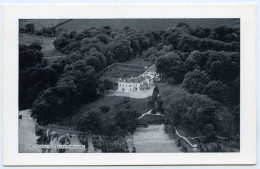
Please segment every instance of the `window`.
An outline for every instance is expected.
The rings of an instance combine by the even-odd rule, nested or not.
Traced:
[[[131,87],[131,85],[128,86]],[[130,88],[130,90],[131,90],[131,89]]]

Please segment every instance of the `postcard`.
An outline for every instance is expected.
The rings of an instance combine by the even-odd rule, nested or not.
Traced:
[[[56,165],[207,165],[256,164],[256,5],[233,5],[3,5],[3,129],[3,161],[5,166]]]

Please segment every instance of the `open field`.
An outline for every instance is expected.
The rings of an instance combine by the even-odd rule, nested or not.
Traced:
[[[103,97],[97,100],[83,105],[78,109],[71,115],[65,119],[63,120],[62,125],[72,126],[76,126],[78,120],[85,112],[93,110],[94,111],[98,111],[100,106],[109,106],[110,108],[110,110],[105,116],[109,118],[113,118],[115,114],[115,109],[114,105],[120,101],[124,97],[112,96],[106,96],[108,97]],[[136,111],[137,109],[138,116],[141,116],[141,114],[145,113],[150,110],[150,109],[147,103],[148,99],[147,98],[137,99],[130,98],[130,101],[133,106]]]
[[[116,83],[119,78],[125,78],[136,77],[143,73],[144,73],[145,70],[143,66],[138,65],[126,64],[121,63],[117,63],[115,64],[114,64],[105,69],[103,73],[102,78],[106,78]]]
[[[40,44],[42,47],[43,52],[45,50],[53,50],[55,49],[53,45],[53,42],[55,38],[53,37],[35,36],[37,35],[25,33],[19,33],[19,44],[28,45],[35,43]]]
[[[47,62],[47,63],[51,64],[52,63],[56,60],[60,58],[65,56],[65,55],[54,48],[53,42],[55,38],[53,37],[36,36],[36,35],[24,33],[19,33],[19,44],[25,45],[29,45],[35,43],[39,44],[42,46],[42,50],[44,57],[44,58]]]
[[[219,26],[228,26],[232,27],[238,25],[239,23],[239,19],[234,19],[230,18],[224,19],[170,19],[164,18],[166,19],[74,19],[67,23],[60,26],[58,27],[66,29],[70,31],[81,31],[85,29],[93,27],[100,28],[106,25],[110,26],[113,29],[124,29],[126,26],[139,29],[140,30],[165,30],[169,28],[170,27],[176,27],[178,23],[183,22],[187,23],[189,25],[194,28],[199,25],[203,25],[203,27],[214,28],[218,27]]]
[[[35,25],[35,29],[42,29],[44,27],[52,27],[57,25],[67,20],[68,19],[20,19],[19,22],[19,28],[23,28],[27,25],[25,24],[33,24]]]
[[[169,92],[169,91],[174,92],[183,91],[183,89],[181,89],[181,84],[175,85],[170,84],[166,83],[162,83],[164,84],[158,84],[159,91],[160,95],[163,95]]]

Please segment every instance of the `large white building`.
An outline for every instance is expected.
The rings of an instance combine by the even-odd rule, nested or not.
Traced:
[[[134,92],[143,91],[150,88],[150,87],[154,85],[154,80],[158,77],[158,73],[157,75],[156,70],[155,65],[150,66],[152,67],[146,68],[146,70],[144,73],[137,77],[133,77],[125,79],[120,78],[118,81],[118,91],[129,92]]]

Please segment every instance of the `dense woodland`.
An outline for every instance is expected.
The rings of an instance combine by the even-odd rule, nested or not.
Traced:
[[[158,31],[138,30],[134,28],[126,27],[122,30],[113,30],[108,26],[86,29],[81,32],[71,32],[61,29],[45,28],[42,34],[55,35],[54,47],[68,56],[49,65],[42,60],[43,56],[40,45],[34,44],[27,46],[19,45],[19,109],[32,108],[32,116],[37,115],[37,121],[43,125],[58,122],[69,115],[79,106],[102,97],[103,91],[110,88],[107,82],[100,80],[101,72],[108,66],[117,62],[125,62],[134,58],[146,59],[156,64],[157,71],[165,82],[174,85],[181,85],[181,89],[178,93],[169,91],[160,95],[160,110],[171,119],[167,123],[174,126],[180,126],[185,130],[197,134],[206,134],[209,128],[220,135],[227,136],[239,134],[240,120],[240,78],[240,29],[230,27],[204,28],[200,27],[192,28],[184,23],[179,23],[176,28]],[[110,107],[103,107],[97,112],[93,111],[87,112],[80,118],[77,128],[84,131],[89,130],[95,133],[112,135],[116,132],[127,131],[133,132],[137,124],[136,119],[136,113],[128,98],[123,98],[121,102],[115,104],[116,115],[113,122],[108,122],[104,115],[109,111]],[[31,25],[26,27],[27,33],[33,32],[35,28]]]

